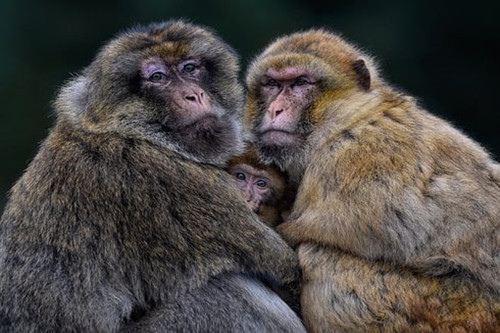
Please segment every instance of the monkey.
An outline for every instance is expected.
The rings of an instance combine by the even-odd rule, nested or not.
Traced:
[[[228,163],[226,169],[233,177],[238,187],[244,195],[245,199],[249,206],[259,217],[264,223],[271,227],[275,227],[283,221],[283,217],[289,213],[292,205],[295,191],[289,184],[287,175],[279,170],[276,166],[270,165],[266,165],[259,161],[255,147],[249,143],[243,155],[232,158]]]
[[[243,85],[239,81],[239,60],[235,51],[210,29],[181,20],[172,20],[138,27],[122,32],[102,47],[88,67],[62,87],[54,102],[56,121],[25,172],[11,190],[9,199],[0,221],[0,332],[110,332],[125,331],[226,332],[305,332],[301,319],[271,289],[293,283],[299,278],[298,256],[275,231],[263,224],[242,199],[236,187],[227,185],[233,180],[222,168],[228,159],[242,152]]]
[[[248,93],[244,122],[254,135],[259,156],[264,163],[275,163],[299,187],[290,215],[276,229],[298,253],[302,273],[301,300],[302,315],[308,332],[390,332],[424,331],[497,332],[500,325],[500,250],[500,195],[499,166],[481,146],[452,125],[423,109],[414,98],[385,82],[374,59],[339,35],[324,29],[313,29],[279,37],[252,60],[246,75]]]

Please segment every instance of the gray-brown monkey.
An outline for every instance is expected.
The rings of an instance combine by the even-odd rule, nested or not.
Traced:
[[[249,144],[246,149],[244,154],[231,159],[227,165],[227,171],[233,176],[238,187],[242,192],[250,208],[256,213],[263,222],[272,227],[275,227],[283,221],[283,216],[289,214],[293,202],[295,191],[289,183],[287,175],[275,166],[263,164],[259,159],[255,147]]]
[[[320,30],[312,30],[279,38],[264,50],[250,66],[247,77],[249,93],[246,117],[255,134],[260,157],[267,163],[276,163],[300,187],[288,221],[278,226],[278,230],[291,245],[297,246],[303,277],[301,300],[306,327],[313,332],[418,331],[497,332],[500,325],[500,168],[480,146],[444,121],[422,110],[413,99],[395,90],[381,79],[371,59],[335,34]]]
[[[84,332],[149,331],[202,332],[267,331],[303,332],[304,328],[296,315],[267,285],[278,288],[296,280],[298,272],[296,255],[277,234],[258,220],[233,186],[227,186],[233,180],[221,167],[242,149],[240,116],[243,100],[242,88],[238,81],[238,59],[233,50],[211,31],[182,21],[171,21],[131,30],[110,41],[85,70],[62,89],[55,103],[57,122],[26,171],[13,188],[0,223],[0,332]]]

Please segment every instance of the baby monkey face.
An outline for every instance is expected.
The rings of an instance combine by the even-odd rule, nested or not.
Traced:
[[[238,187],[239,187],[251,209],[256,213],[258,213],[261,205],[270,203],[273,198],[273,193],[276,187],[278,179],[273,179],[271,175],[264,170],[258,170],[247,164],[239,164],[230,168],[229,172],[234,178]]]

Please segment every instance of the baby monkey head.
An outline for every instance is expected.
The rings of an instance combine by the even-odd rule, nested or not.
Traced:
[[[221,164],[242,149],[240,121],[243,101],[243,91],[238,79],[239,66],[237,54],[210,30],[181,21],[169,21],[133,29],[123,33],[103,47],[93,62],[82,73],[63,88],[55,104],[60,117],[85,130],[97,133],[115,133],[127,137],[147,140],[153,143],[176,151],[196,161]]]

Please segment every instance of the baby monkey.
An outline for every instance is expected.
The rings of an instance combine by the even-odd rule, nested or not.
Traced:
[[[261,221],[271,228],[274,228],[286,220],[291,211],[296,193],[296,189],[289,180],[288,175],[273,164],[265,164],[260,161],[256,149],[253,144],[248,143],[243,154],[232,159],[228,163],[226,169],[229,174],[234,177],[236,185],[241,191],[250,209],[257,214]],[[280,288],[273,290],[297,313],[301,313],[299,297],[300,289],[299,284],[292,283]]]
[[[275,165],[266,165],[259,160],[256,150],[252,145],[248,145],[244,154],[234,158],[229,161],[226,169],[234,178],[238,187],[242,192],[249,206],[261,219],[266,224],[271,227],[274,227],[281,223],[290,211],[295,195],[295,190],[289,183],[287,174],[281,171]]]

